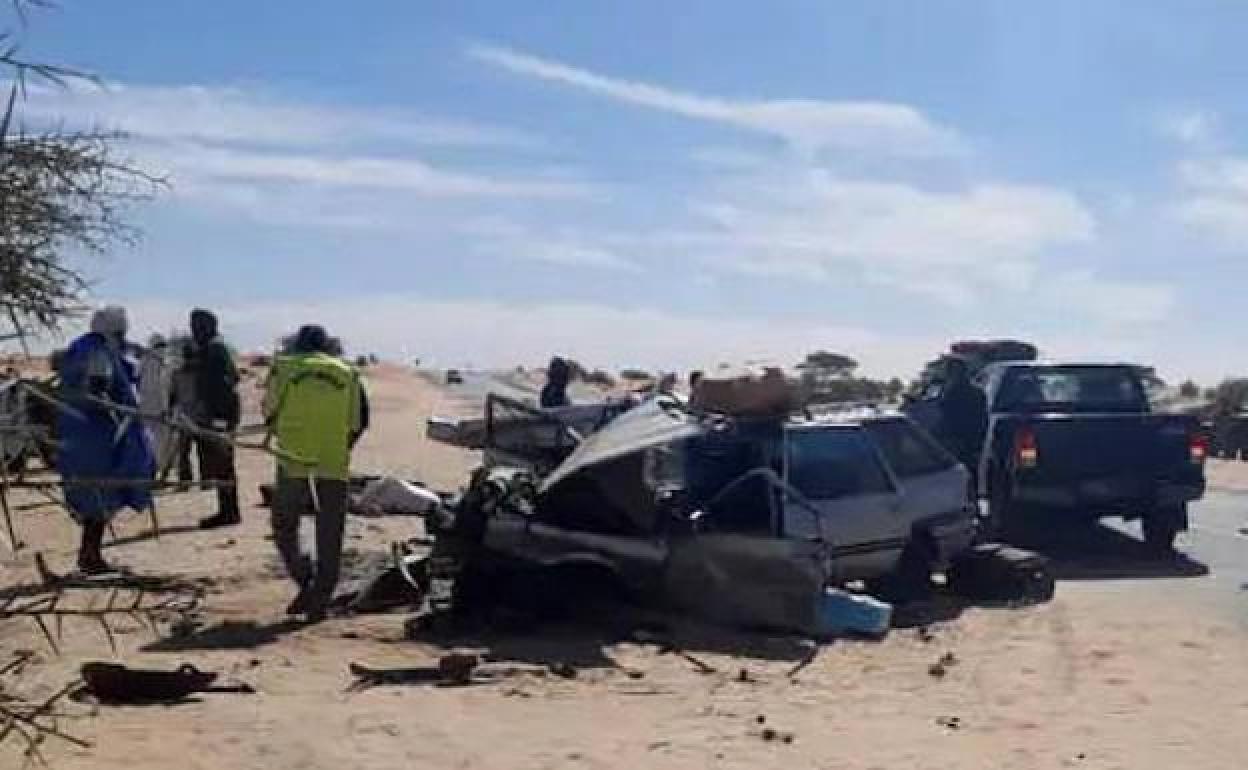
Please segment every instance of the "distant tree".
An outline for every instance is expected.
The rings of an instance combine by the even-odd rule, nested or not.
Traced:
[[[859,363],[848,355],[821,350],[808,354],[801,363],[797,365],[805,391],[813,402],[825,402],[848,401],[865,399],[870,397],[862,394],[864,381],[856,380],[852,376]]]
[[[896,401],[901,397],[906,388],[905,383],[899,378],[893,377],[885,384],[883,390],[885,399],[891,402]]]
[[[821,350],[808,354],[798,366],[801,369],[818,371],[830,376],[839,376],[848,377],[860,366],[857,361],[851,357],[843,354]]]
[[[1215,415],[1223,416],[1232,415],[1248,409],[1248,379],[1231,379],[1223,382],[1215,389],[1213,409]]]
[[[1200,387],[1194,381],[1188,380],[1179,385],[1179,396],[1185,399],[1195,399],[1200,397],[1201,393]]]
[[[653,379],[651,374],[644,370],[636,368],[626,368],[620,370],[619,375],[621,379],[633,381],[645,381]]]

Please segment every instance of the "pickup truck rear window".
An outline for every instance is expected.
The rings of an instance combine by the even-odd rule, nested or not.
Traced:
[[[1146,397],[1135,373],[1128,367],[1082,366],[1055,366],[1051,367],[1030,367],[1011,370],[1005,377],[995,400],[994,408],[1000,411],[1036,411],[1048,409],[1059,411],[1090,412],[1142,412],[1148,410]]]
[[[855,495],[878,494],[892,492],[891,485],[872,445],[859,428],[848,428],[790,431],[786,437],[788,464],[788,480],[800,493],[813,500],[826,500]]]
[[[942,450],[930,439],[905,420],[894,419],[867,423],[865,429],[875,442],[897,477],[904,479],[941,472],[953,466],[956,461],[947,453]]]

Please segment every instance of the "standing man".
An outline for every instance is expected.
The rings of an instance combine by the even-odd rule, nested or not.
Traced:
[[[194,309],[189,317],[194,351],[192,366],[196,402],[193,408],[193,419],[199,427],[219,433],[233,433],[241,420],[241,406],[237,390],[239,376],[230,352],[219,334],[217,317],[208,310]],[[217,483],[218,512],[200,521],[200,528],[207,529],[236,525],[241,522],[232,444],[202,435],[196,439],[196,449],[199,456],[201,480]]]
[[[193,421],[196,406],[195,389],[194,344],[186,337],[174,341],[177,348],[177,364],[175,369],[171,388],[169,410],[177,420],[187,419]],[[194,438],[185,432],[177,432],[174,448],[179,486],[184,492],[194,480],[192,457]]]
[[[90,331],[74,340],[59,360],[60,398],[73,409],[59,409],[57,467],[62,479],[66,507],[83,529],[77,567],[88,576],[112,571],[102,556],[102,544],[107,524],[118,511],[126,507],[139,511],[151,508],[150,484],[156,467],[143,421],[108,409],[108,403],[138,409],[137,370],[124,356],[128,323],[124,308],[112,306],[97,311],[90,320]]]
[[[938,403],[940,416],[940,437],[947,448],[970,471],[973,484],[978,477],[979,461],[988,421],[986,397],[982,389],[971,382],[969,367],[964,358],[952,357],[946,363],[946,383]]]
[[[571,368],[566,360],[557,356],[551,359],[546,372],[547,381],[541,391],[539,404],[541,408],[546,409],[568,406],[570,402],[567,394],[567,390],[571,376]]]
[[[275,544],[288,572],[300,590],[286,611],[290,615],[304,615],[311,623],[322,619],[338,582],[346,514],[351,450],[368,426],[367,400],[356,369],[332,353],[332,342],[323,327],[312,325],[299,328],[290,352],[275,359],[264,403],[265,418],[277,438],[279,449],[291,456],[278,460],[272,518]],[[316,516],[316,541],[315,562],[302,551],[299,540],[300,517],[309,512]]]

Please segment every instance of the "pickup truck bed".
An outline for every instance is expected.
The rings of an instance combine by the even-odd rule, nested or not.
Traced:
[[[1011,499],[1018,504],[1077,512],[1091,516],[1117,515],[1136,519],[1154,508],[1178,506],[1200,497],[1205,487],[1201,464],[1192,462],[1191,438],[1199,434],[1198,420],[1181,415],[1141,414],[1054,414],[1001,416],[993,420],[993,456],[998,474],[1008,470],[1008,458],[1021,430],[1034,436],[1036,459],[1033,467],[1021,467],[1015,461],[1012,477]]]
[[[1004,530],[1025,520],[1041,521],[1055,513],[1088,517],[1116,516],[1142,520],[1146,542],[1160,551],[1170,551],[1176,533],[1187,528],[1186,503],[1202,497],[1208,440],[1196,416],[1152,413],[1136,367],[1125,365],[1009,363],[993,365],[980,374],[990,410],[989,427],[980,466],[980,493],[988,499],[993,523]]]

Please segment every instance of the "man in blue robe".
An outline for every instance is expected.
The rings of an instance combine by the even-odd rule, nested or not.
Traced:
[[[61,410],[58,427],[61,446],[58,455],[58,470],[61,474],[67,508],[83,530],[77,566],[85,575],[102,574],[112,570],[102,557],[102,541],[108,522],[120,509],[148,510],[152,504],[149,482],[154,478],[155,460],[142,420],[104,407],[97,401],[102,400],[137,409],[137,364],[127,358],[125,337],[128,325],[124,307],[105,307],[91,316],[90,331],[74,340],[69,346],[61,363],[60,399],[69,407]]]

